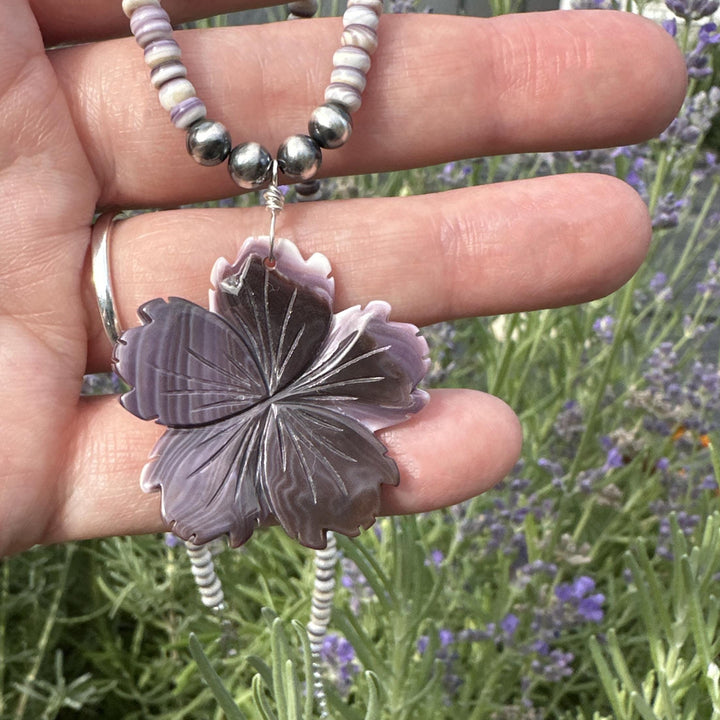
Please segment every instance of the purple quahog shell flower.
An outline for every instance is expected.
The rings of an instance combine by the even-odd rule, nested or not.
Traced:
[[[328,529],[352,536],[372,524],[379,509],[381,484],[398,484],[398,470],[373,432],[403,421],[423,407],[429,396],[417,386],[428,368],[427,344],[413,325],[388,321],[389,304],[377,300],[333,314],[334,283],[327,258],[317,253],[305,261],[296,246],[285,240],[276,242],[273,265],[266,261],[270,247],[266,238],[251,238],[245,243],[234,265],[218,259],[213,270],[209,311],[182,298],[154,299],[138,309],[144,325],[125,331],[115,348],[115,369],[133,389],[120,398],[124,407],[140,418],[168,426],[144,468],[140,482],[146,492],[162,490],[162,515],[174,534],[196,543],[205,543],[227,532],[234,547],[246,542],[256,527],[280,524],[289,535],[310,548],[324,548]]]

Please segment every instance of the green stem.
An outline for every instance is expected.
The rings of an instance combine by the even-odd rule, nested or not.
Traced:
[[[651,187],[648,203],[649,213],[653,215],[658,203],[660,195],[664,186],[665,179],[672,164],[669,158],[670,153],[667,149],[663,149],[659,156],[654,181]]]
[[[519,320],[519,315],[516,313],[510,316],[505,333],[505,340],[503,344],[503,350],[498,367],[497,373],[493,382],[492,381],[490,392],[494,395],[499,395],[509,370],[515,349],[515,343],[512,338],[513,333],[517,327]]]
[[[617,321],[617,328],[604,365],[600,377],[590,409],[587,415],[587,420],[585,428],[579,442],[569,473],[572,482],[576,479],[581,464],[585,458],[585,451],[591,439],[595,437],[595,433],[599,411],[609,383],[613,369],[621,347],[624,341],[631,314],[633,298],[637,281],[637,274],[628,283],[624,289]]]
[[[523,364],[523,369],[517,382],[515,391],[509,403],[512,407],[518,407],[522,392],[526,381],[530,371],[534,366],[534,362],[540,342],[547,337],[547,329],[551,319],[552,311],[544,311],[541,316],[540,326],[535,332],[531,346]]]

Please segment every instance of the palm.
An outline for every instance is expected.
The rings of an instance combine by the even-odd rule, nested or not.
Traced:
[[[53,69],[44,55],[41,36],[32,26],[32,16],[18,3],[9,3],[0,12],[20,31],[10,47],[4,41],[1,112],[4,156],[0,173],[0,194],[4,199],[0,222],[3,280],[0,295],[0,334],[4,356],[0,400],[3,443],[0,498],[4,528],[0,533],[0,547],[13,551],[41,540],[61,518],[56,515],[66,502],[67,485],[57,483],[71,450],[80,416],[77,397],[85,368],[87,340],[85,311],[82,303],[80,278],[88,242],[88,227],[100,189],[85,155]],[[15,99],[24,90],[22,103]]]
[[[160,530],[158,500],[141,495],[136,478],[160,428],[125,415],[112,398],[79,401],[82,374],[108,367],[110,348],[99,322],[86,264],[92,217],[97,207],[168,206],[234,192],[224,173],[193,166],[148,87],[138,50],[130,40],[73,47],[44,54],[41,32],[53,43],[123,32],[123,17],[100,0],[83,4],[82,15],[54,0],[6,0],[0,6],[0,235],[0,555],[44,542],[108,534]],[[605,13],[589,22],[581,13],[483,21],[436,17],[386,18],[383,44],[353,139],[345,151],[328,155],[328,175],[416,166],[464,156],[542,148],[588,147],[636,141],[659,130],[672,116],[682,95],[684,66],[661,32],[632,18]],[[642,257],[649,232],[647,217],[638,200],[620,183],[588,176],[464,190],[425,198],[382,199],[293,208],[288,231],[305,251],[325,251],[335,267],[340,307],[382,296],[393,304],[395,319],[422,323],[444,318],[579,302],[612,290],[628,277]],[[303,124],[325,81],[326,65],[311,60],[330,57],[337,41],[337,22],[320,21],[280,27],[187,34],[181,39],[192,74],[213,116],[271,146]],[[382,436],[401,468],[402,484],[385,495],[386,512],[409,512],[441,506],[474,495],[500,478],[516,458],[520,435],[513,415],[501,402],[478,392],[438,392],[422,415]],[[152,297],[174,294],[203,303],[209,269],[216,256],[233,256],[244,237],[265,229],[265,218],[255,210],[196,210],[137,217],[117,228],[112,263],[123,325],[133,324],[133,307]],[[232,71],[236,47],[243,47],[243,74]],[[558,59],[565,61],[560,78],[546,82]],[[217,1],[213,10],[227,10],[232,3]],[[575,199],[571,209],[560,199],[570,193]],[[573,273],[565,272],[558,258],[571,262]],[[489,70],[493,49],[501,59]],[[652,71],[663,62],[662,79]],[[286,120],[290,107],[299,117]]]

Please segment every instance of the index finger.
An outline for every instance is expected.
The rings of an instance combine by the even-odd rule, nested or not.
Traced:
[[[668,124],[683,100],[686,74],[684,61],[673,40],[658,25],[632,14],[609,11],[566,11],[497,17],[490,19],[428,15],[385,17],[380,27],[380,47],[374,58],[362,107],[355,117],[355,132],[345,147],[325,153],[321,174],[333,176],[424,166],[455,159],[502,153],[599,147],[633,143],[652,136]],[[183,133],[173,128],[148,81],[141,53],[130,38],[58,50],[51,55],[102,189],[101,205],[127,207],[173,205],[236,194],[237,189],[220,167],[210,171],[187,159]],[[337,18],[177,33],[189,74],[212,117],[228,126],[236,143],[254,139],[273,151],[289,135],[304,132],[312,109],[321,103],[340,33],[341,21]]]

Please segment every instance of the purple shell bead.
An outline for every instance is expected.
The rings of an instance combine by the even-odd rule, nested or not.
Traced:
[[[150,78],[151,82],[157,90],[163,85],[168,82],[175,79],[187,77],[187,68],[179,61],[170,61],[157,66],[151,71]]]
[[[144,48],[153,41],[172,39],[172,35],[173,31],[168,14],[161,7],[148,6],[144,6],[137,9],[132,15],[130,22],[130,28],[139,46]]]
[[[144,58],[146,63],[150,68],[154,68],[164,63],[180,60],[182,55],[179,45],[173,39],[163,39],[149,43],[144,49]]]
[[[197,97],[192,97],[182,101],[170,110],[170,118],[172,123],[179,129],[186,129],[199,120],[205,120],[207,111],[205,104]]]

